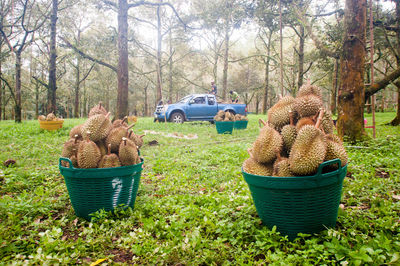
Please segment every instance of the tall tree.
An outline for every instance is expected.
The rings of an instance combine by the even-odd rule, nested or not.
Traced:
[[[345,31],[344,39],[340,61],[340,84],[338,94],[338,117],[337,126],[338,132],[341,137],[345,136],[349,141],[354,142],[364,139],[366,135],[364,128],[364,114],[365,94],[364,87],[365,57],[366,53],[365,49],[366,35],[366,0],[346,0],[345,9],[344,29]]]
[[[8,46],[11,52],[15,54],[15,117],[15,122],[22,122],[22,107],[21,90],[22,54],[25,49],[34,41],[34,32],[38,30],[46,22],[47,10],[43,12],[40,6],[35,2],[31,2],[27,0],[20,2],[16,2],[16,4],[20,4],[16,10],[20,10],[20,13],[16,17],[11,19],[11,25],[1,25],[0,31]],[[6,33],[6,27],[10,31],[10,35]],[[12,32],[13,26],[16,30],[15,33]],[[11,43],[13,40],[14,44]]]
[[[49,113],[51,112],[56,113],[57,109],[56,104],[56,92],[57,88],[56,81],[57,80],[56,73],[56,63],[57,55],[56,44],[57,26],[57,22],[58,16],[57,18],[58,6],[58,0],[52,0],[52,7],[50,19],[50,47],[49,70],[48,84],[47,107],[47,112]]]

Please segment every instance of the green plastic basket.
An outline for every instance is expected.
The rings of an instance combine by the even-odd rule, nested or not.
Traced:
[[[234,124],[234,129],[246,129],[247,127],[248,121],[235,121]]]
[[[336,223],[341,195],[343,181],[347,171],[347,165],[341,168],[341,162],[338,158],[322,163],[319,167],[317,173],[313,176],[289,177],[274,177],[253,175],[242,171],[245,180],[248,184],[257,212],[264,224],[271,228],[276,225],[278,231],[283,235],[288,235],[289,239],[294,239],[298,233],[317,233],[329,227],[334,227]],[[333,164],[339,164],[339,170],[326,173],[322,172],[323,168]]]
[[[89,169],[73,168],[71,161],[67,158],[59,158],[59,166],[60,172],[64,177],[72,205],[76,215],[83,218],[90,220],[91,218],[90,214],[102,209],[107,211],[111,211],[118,207],[128,208],[134,206],[139,185],[143,162],[143,158],[140,163],[135,165],[111,168],[95,168]],[[70,167],[63,167],[61,164],[62,161],[68,161]]]
[[[232,134],[233,129],[235,121],[215,121],[216,127],[218,134]]]

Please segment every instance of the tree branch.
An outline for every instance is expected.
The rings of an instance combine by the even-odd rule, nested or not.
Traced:
[[[383,89],[392,82],[396,80],[396,79],[400,77],[400,67],[399,67],[391,73],[380,80],[371,85],[368,86],[365,90],[365,100],[366,100],[371,96],[379,91]]]
[[[2,73],[0,73],[0,79],[6,84],[10,91],[12,97],[15,103],[16,103],[16,98],[14,93],[10,85],[7,80],[2,77]]]
[[[73,45],[67,40],[63,37],[60,37],[60,39],[62,39],[69,48],[73,49],[73,50],[84,58],[85,58],[93,62],[97,63],[106,67],[107,67],[115,72],[117,72],[117,68],[116,67],[109,64],[105,62],[98,59],[96,59],[88,55]]]
[[[34,79],[42,85],[48,89],[49,89],[49,85],[48,84],[44,82],[40,79],[34,76],[31,77]]]

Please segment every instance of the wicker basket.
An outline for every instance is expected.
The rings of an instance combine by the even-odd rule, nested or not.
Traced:
[[[57,130],[61,128],[62,128],[64,120],[46,121],[39,120],[39,124],[41,129],[48,130],[48,131]]]
[[[235,121],[215,121],[216,127],[218,134],[232,134],[233,129]]]
[[[73,168],[71,161],[67,158],[59,158],[59,166],[60,172],[64,177],[72,205],[76,215],[83,218],[90,220],[91,218],[90,214],[99,210],[103,209],[107,211],[111,211],[120,206],[127,207],[134,207],[135,200],[139,185],[143,162],[143,158],[140,163],[135,165],[111,168],[97,168],[89,169]],[[63,167],[61,164],[62,161],[68,161],[70,167]]]
[[[291,177],[275,177],[254,175],[243,172],[244,179],[248,184],[257,212],[264,224],[271,228],[276,225],[278,231],[283,235],[288,235],[289,239],[294,239],[298,233],[317,233],[329,227],[334,227],[336,223],[341,195],[343,180],[347,172],[347,165],[341,168],[341,161],[337,159],[322,163],[319,167],[317,173],[313,176]],[[322,172],[323,168],[333,164],[339,164],[339,169],[335,171],[326,173]]]

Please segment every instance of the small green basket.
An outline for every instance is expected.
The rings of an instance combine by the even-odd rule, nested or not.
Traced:
[[[233,129],[235,121],[215,121],[216,127],[218,134],[232,134]]]
[[[347,165],[342,168],[340,159],[335,159],[322,163],[319,167],[317,173],[313,176],[287,177],[277,177],[253,175],[242,171],[245,180],[248,184],[257,212],[264,224],[271,228],[276,225],[278,231],[283,235],[288,235],[290,240],[294,239],[298,233],[317,233],[329,227],[334,227],[336,223],[341,195],[343,181],[347,171]],[[339,164],[339,170],[326,173],[322,172],[323,168],[335,164]]]
[[[249,121],[235,121],[234,124],[234,129],[239,129],[237,130],[245,129],[247,128],[248,122]]]
[[[111,211],[118,207],[128,208],[134,206],[139,185],[143,162],[143,158],[140,163],[135,165],[111,168],[96,168],[88,169],[74,168],[71,161],[67,158],[59,158],[59,167],[61,175],[63,175],[74,211],[77,216],[90,220],[91,218],[90,214],[102,209],[107,211]],[[63,161],[69,162],[69,167],[64,167],[60,164]]]

